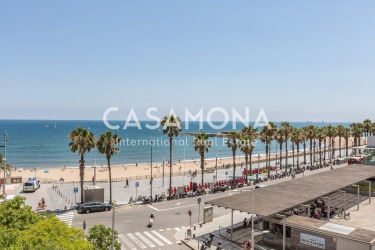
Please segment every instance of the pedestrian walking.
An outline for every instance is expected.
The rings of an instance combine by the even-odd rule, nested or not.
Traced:
[[[86,224],[85,219],[82,224],[83,226],[83,230],[86,230]]]
[[[129,187],[129,181],[127,177],[126,179],[126,183],[125,188]]]

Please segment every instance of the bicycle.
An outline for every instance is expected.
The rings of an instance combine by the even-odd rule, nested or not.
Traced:
[[[47,205],[40,203],[38,203],[38,205],[36,209],[37,210],[44,210],[47,206]]]

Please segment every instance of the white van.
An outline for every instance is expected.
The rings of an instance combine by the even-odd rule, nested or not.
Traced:
[[[26,192],[35,192],[39,187],[40,189],[40,182],[37,178],[31,177],[23,183],[23,191]]]

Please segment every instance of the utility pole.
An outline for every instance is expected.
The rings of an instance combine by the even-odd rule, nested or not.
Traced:
[[[4,155],[3,162],[4,160],[4,165],[3,174],[4,172],[3,179],[4,177],[3,182],[3,196],[5,195],[6,187],[6,183],[5,185],[6,181],[5,182],[6,178],[6,170],[5,172],[6,168],[6,146],[7,138],[6,140],[7,134],[5,129],[4,132],[4,145],[0,147],[4,147]]]

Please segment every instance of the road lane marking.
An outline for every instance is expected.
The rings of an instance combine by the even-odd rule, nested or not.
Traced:
[[[172,229],[170,228],[165,229],[168,231],[169,231]]]
[[[164,231],[164,229],[159,229],[159,231]]]
[[[144,234],[154,241],[154,242],[160,246],[164,246],[165,245],[156,238],[148,232],[146,231],[145,230]]]
[[[152,248],[156,246],[141,234],[141,233],[138,232],[134,234],[137,236],[142,240],[149,246]]]
[[[134,234],[128,233],[127,236],[131,239],[138,245],[142,248],[140,249],[146,249],[147,247],[139,240],[138,239],[138,238],[133,235]]]
[[[177,231],[180,231],[180,228],[177,227],[173,228]]]
[[[131,248],[129,249],[136,250],[137,250],[125,237],[123,234],[118,235],[118,237],[126,244]]]
[[[151,231],[151,232],[157,236],[162,240],[169,245],[170,245],[174,244],[171,242],[163,236],[156,231],[155,230]]]
[[[197,204],[191,204],[189,205],[181,206],[169,208],[163,209],[159,209],[150,205],[148,205],[148,207],[153,209],[157,211],[164,211],[176,209],[187,207],[192,206],[197,206]]]

